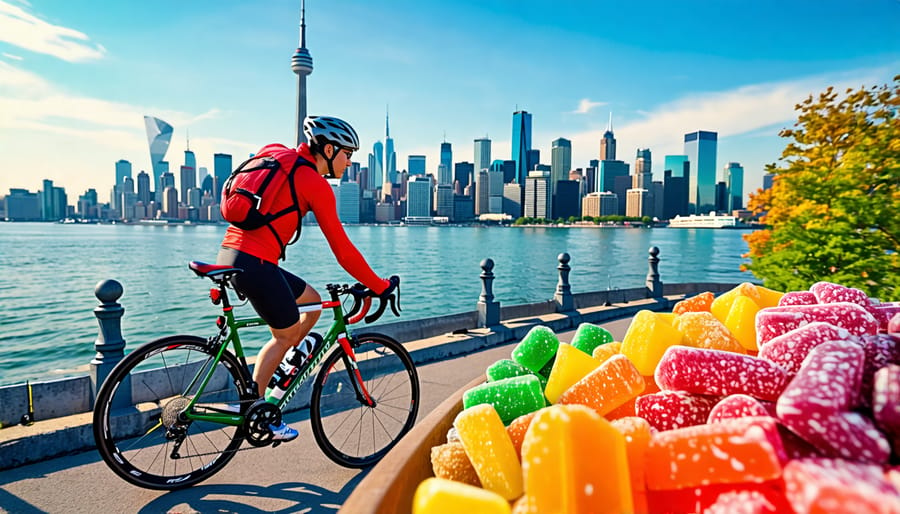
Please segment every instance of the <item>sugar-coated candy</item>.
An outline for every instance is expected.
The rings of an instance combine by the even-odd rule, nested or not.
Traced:
[[[756,302],[760,302],[760,295],[759,291],[755,285],[748,282],[740,284],[734,288],[720,295],[714,299],[710,307],[710,311],[719,321],[724,321],[727,317],[731,309],[733,303],[736,298],[740,296],[745,296]]]
[[[616,354],[620,354],[621,342],[612,341],[613,342],[598,346],[593,351],[591,355],[596,359],[602,362]]]
[[[829,341],[838,340],[857,340],[857,336],[852,336],[846,329],[824,322],[813,322],[798,327],[771,339],[760,348],[758,357],[779,364],[792,375],[799,371],[802,363],[812,348]]]
[[[474,486],[442,478],[430,477],[421,482],[414,493],[412,510],[412,514],[456,514],[464,512],[486,514],[510,514],[510,504],[501,496],[493,492]]]
[[[612,425],[624,435],[625,439],[634,508],[634,512],[639,513],[648,512],[646,493],[646,455],[652,434],[652,427],[645,419],[635,416],[621,418],[611,421]]]
[[[754,416],[772,416],[771,411],[774,410],[774,403],[766,402],[772,404],[771,410],[767,409],[763,402],[751,396],[744,394],[732,394],[722,399],[713,407],[708,416],[707,423],[714,423],[729,419],[731,419]]]
[[[627,401],[623,404],[605,415],[608,420],[614,420],[625,417],[636,416],[635,405],[636,398]],[[645,387],[642,394],[645,395],[655,393],[660,391],[660,389],[652,376],[649,377],[643,376]]]
[[[490,404],[495,408],[504,423],[508,423],[517,417],[545,406],[545,401],[539,378],[534,375],[531,374],[484,383],[463,392],[463,409],[468,409],[475,405],[484,404]]]
[[[888,334],[862,335],[861,340],[865,353],[865,361],[862,376],[858,404],[864,407],[871,407],[875,372],[891,363],[900,363],[900,354],[900,346],[897,339]]]
[[[890,318],[887,324],[886,331],[891,334],[896,334],[900,333],[900,312],[895,312]]]
[[[803,305],[813,305],[818,303],[816,296],[812,292],[806,291],[792,291],[784,294],[776,306]]]
[[[633,318],[623,338],[620,352],[627,357],[638,369],[642,375],[648,376],[652,375],[663,353],[669,346],[681,344],[683,335],[663,318],[658,314],[648,310],[641,310]]]
[[[574,348],[569,344],[559,344],[558,352],[548,379],[544,394],[549,402],[556,403],[565,390],[602,364],[600,361]]]
[[[556,353],[559,343],[558,338],[551,328],[541,325],[535,325],[515,347],[512,352],[512,359],[528,369],[536,373],[540,373],[543,367],[551,361]]]
[[[712,504],[703,509],[703,514],[776,514],[789,511],[790,507],[784,493],[767,496],[766,491],[755,489],[734,490],[721,493]]]
[[[742,353],[747,353],[744,348],[723,323],[709,312],[690,312],[678,316],[675,321],[674,327],[683,334],[683,339],[681,344],[698,348],[713,349]]]
[[[729,514],[739,514],[763,512],[786,513],[792,512],[785,496],[783,481],[779,479],[757,483],[711,484],[701,486],[667,490],[649,490],[647,495],[648,503],[648,509],[643,513],[662,514],[706,513],[708,509],[712,509],[721,497],[727,497],[736,494],[741,496],[750,495],[756,499],[760,497],[765,498],[771,505],[772,509],[759,511],[740,508],[728,510]],[[755,501],[749,505],[756,505]]]
[[[770,417],[748,417],[660,432],[652,436],[646,455],[646,479],[648,489],[676,489],[718,483],[762,482],[779,478],[786,458],[775,419]]]
[[[874,376],[874,382],[872,406],[873,414],[877,426],[889,436],[893,444],[895,454],[900,455],[900,366],[893,364],[888,364],[877,371]]]
[[[510,359],[502,359],[495,362],[488,367],[486,371],[486,380],[490,382],[518,376],[522,376],[534,373],[520,364]]]
[[[837,412],[844,412],[855,406],[865,357],[863,348],[856,344],[848,341],[831,341],[819,345],[811,350],[798,372],[790,382],[777,400],[777,410],[779,418],[815,419],[821,415]]]
[[[805,423],[799,423],[792,419],[783,419],[784,425],[812,444],[823,456],[879,464],[883,464],[888,461],[891,451],[890,445],[884,434],[878,430],[871,418],[856,412],[842,412],[833,414]]]
[[[794,512],[823,513],[900,513],[900,496],[890,483],[885,479],[880,466],[837,459],[810,458],[792,460],[785,465],[783,473],[787,497]]]
[[[774,307],[778,305],[785,293],[780,291],[777,291],[757,284],[755,287],[760,297],[754,300],[759,306],[761,308]]]
[[[601,416],[605,415],[643,392],[645,385],[644,378],[630,361],[623,355],[619,354],[608,359],[562,393],[556,402],[560,404],[578,404],[587,406],[593,409]]]
[[[875,307],[866,293],[856,288],[852,288],[838,284],[823,281],[813,284],[809,289],[815,295],[819,303],[826,303],[849,302],[859,305],[871,313],[878,322],[879,326],[884,323],[883,312]]]
[[[845,328],[854,335],[874,334],[878,332],[879,324],[873,315],[864,308],[854,303],[846,302],[836,302],[827,304],[782,306],[762,309],[758,312],[756,319],[757,344],[760,348],[771,339],[805,324],[820,321],[826,322]]]
[[[703,424],[707,421],[710,411],[722,397],[716,396],[705,396],[679,391],[661,391],[656,393],[640,395],[635,400],[635,414],[647,420],[655,430],[663,431]]]
[[[454,423],[465,451],[481,482],[484,489],[495,492],[507,500],[515,499],[523,493],[523,483],[521,465],[508,433],[494,407],[488,404],[481,404],[463,410],[456,416]]]
[[[575,348],[580,350],[590,356],[596,347],[613,342],[613,336],[607,329],[590,323],[580,323],[570,343]]]
[[[672,346],[667,349],[655,371],[655,380],[663,390],[678,390],[703,395],[725,396],[733,394],[746,394],[762,400],[775,401],[787,385],[789,378],[787,372],[777,364],[755,357],[726,351],[702,349],[683,346]]]
[[[759,305],[750,298],[745,296],[738,296],[734,301],[730,310],[724,322],[724,325],[745,350],[754,352],[758,351],[756,339],[755,316],[760,309]]]
[[[430,454],[433,473],[437,477],[464,483],[479,487],[482,487],[477,474],[468,457],[463,446],[460,442],[449,442],[442,445],[432,447]]]
[[[900,333],[900,302],[887,302],[883,303],[874,303],[873,307],[880,312],[879,318],[882,322],[881,331],[892,333]]]
[[[508,433],[519,458],[521,461],[521,446],[526,432],[534,417],[540,410],[517,417],[507,427],[507,433]]]
[[[687,312],[710,312],[711,305],[715,297],[712,292],[707,291],[680,301],[673,306],[672,312],[677,315]]]
[[[625,436],[591,409],[580,405],[553,405],[536,414],[525,436],[522,447],[522,469],[530,512],[547,513],[632,512],[633,508]]]

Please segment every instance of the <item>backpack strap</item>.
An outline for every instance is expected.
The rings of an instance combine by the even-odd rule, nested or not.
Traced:
[[[284,260],[286,256],[286,246],[293,244],[299,240],[302,228],[302,216],[300,215],[299,200],[299,196],[295,185],[294,178],[297,170],[301,165],[306,165],[314,168],[314,164],[298,154],[288,174],[288,178],[292,201],[292,207],[275,214],[272,219],[276,218],[293,211],[297,211],[297,223],[294,234],[289,242],[285,243],[280,237],[270,221],[267,225],[281,247],[281,252],[280,259]]]

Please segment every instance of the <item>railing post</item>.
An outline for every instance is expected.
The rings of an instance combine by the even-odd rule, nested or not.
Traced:
[[[124,313],[124,309],[117,301],[123,293],[123,286],[115,280],[110,279],[99,282],[95,288],[95,296],[102,302],[93,310],[99,324],[99,330],[95,345],[96,354],[90,365],[90,373],[92,385],[92,404],[100,387],[113,368],[124,356],[125,341],[121,332],[121,319]],[[118,407],[131,405],[131,396],[126,384],[124,384],[126,393],[120,401],[117,396]]]
[[[562,253],[558,255],[559,264],[557,268],[559,272],[559,279],[554,297],[557,312],[568,312],[574,310],[574,300],[571,291],[571,287],[569,281],[569,274],[571,270],[569,263],[571,259],[569,253]]]
[[[648,263],[649,267],[646,279],[646,286],[648,290],[648,298],[661,298],[663,295],[663,285],[661,281],[658,268],[660,259],[658,257],[659,251],[658,247],[654,246],[649,249],[649,254]]]
[[[493,259],[487,258],[481,262],[482,273],[480,275],[482,282],[482,291],[477,306],[479,327],[488,327],[500,324],[500,303],[494,301],[494,296],[492,290],[492,284],[494,277],[492,270],[494,266]]]

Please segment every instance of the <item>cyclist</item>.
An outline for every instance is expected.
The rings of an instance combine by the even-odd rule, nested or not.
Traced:
[[[359,149],[359,140],[356,132],[349,124],[335,117],[323,116],[309,116],[304,120],[303,131],[309,141],[296,148],[298,155],[314,165],[301,165],[295,173],[293,186],[297,193],[299,212],[274,220],[271,231],[267,226],[253,230],[242,230],[232,225],[227,228],[217,259],[217,264],[229,265],[244,270],[232,280],[236,290],[246,296],[257,313],[269,326],[272,337],[259,351],[253,374],[261,398],[276,369],[288,350],[307,337],[320,316],[320,311],[299,313],[296,304],[322,302],[319,293],[302,279],[279,266],[278,262],[284,251],[280,241],[289,241],[306,213],[312,212],[339,264],[353,277],[379,296],[386,296],[395,288],[399,280],[395,276],[385,280],[376,274],[347,236],[337,214],[335,197],[326,177],[340,179],[351,162],[352,153]],[[298,436],[296,430],[283,423],[271,427],[275,441],[290,441]],[[276,201],[276,211],[293,203],[289,188],[282,188]]]

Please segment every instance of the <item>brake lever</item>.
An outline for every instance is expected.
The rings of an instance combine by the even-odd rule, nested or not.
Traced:
[[[375,313],[365,317],[366,323],[371,323],[379,319],[387,306],[387,304],[383,298],[379,298],[380,300],[378,308]]]
[[[395,316],[399,317],[400,315],[399,311],[401,310],[399,306],[399,289],[396,298],[396,302],[394,295],[389,296],[388,299],[392,311]]]

